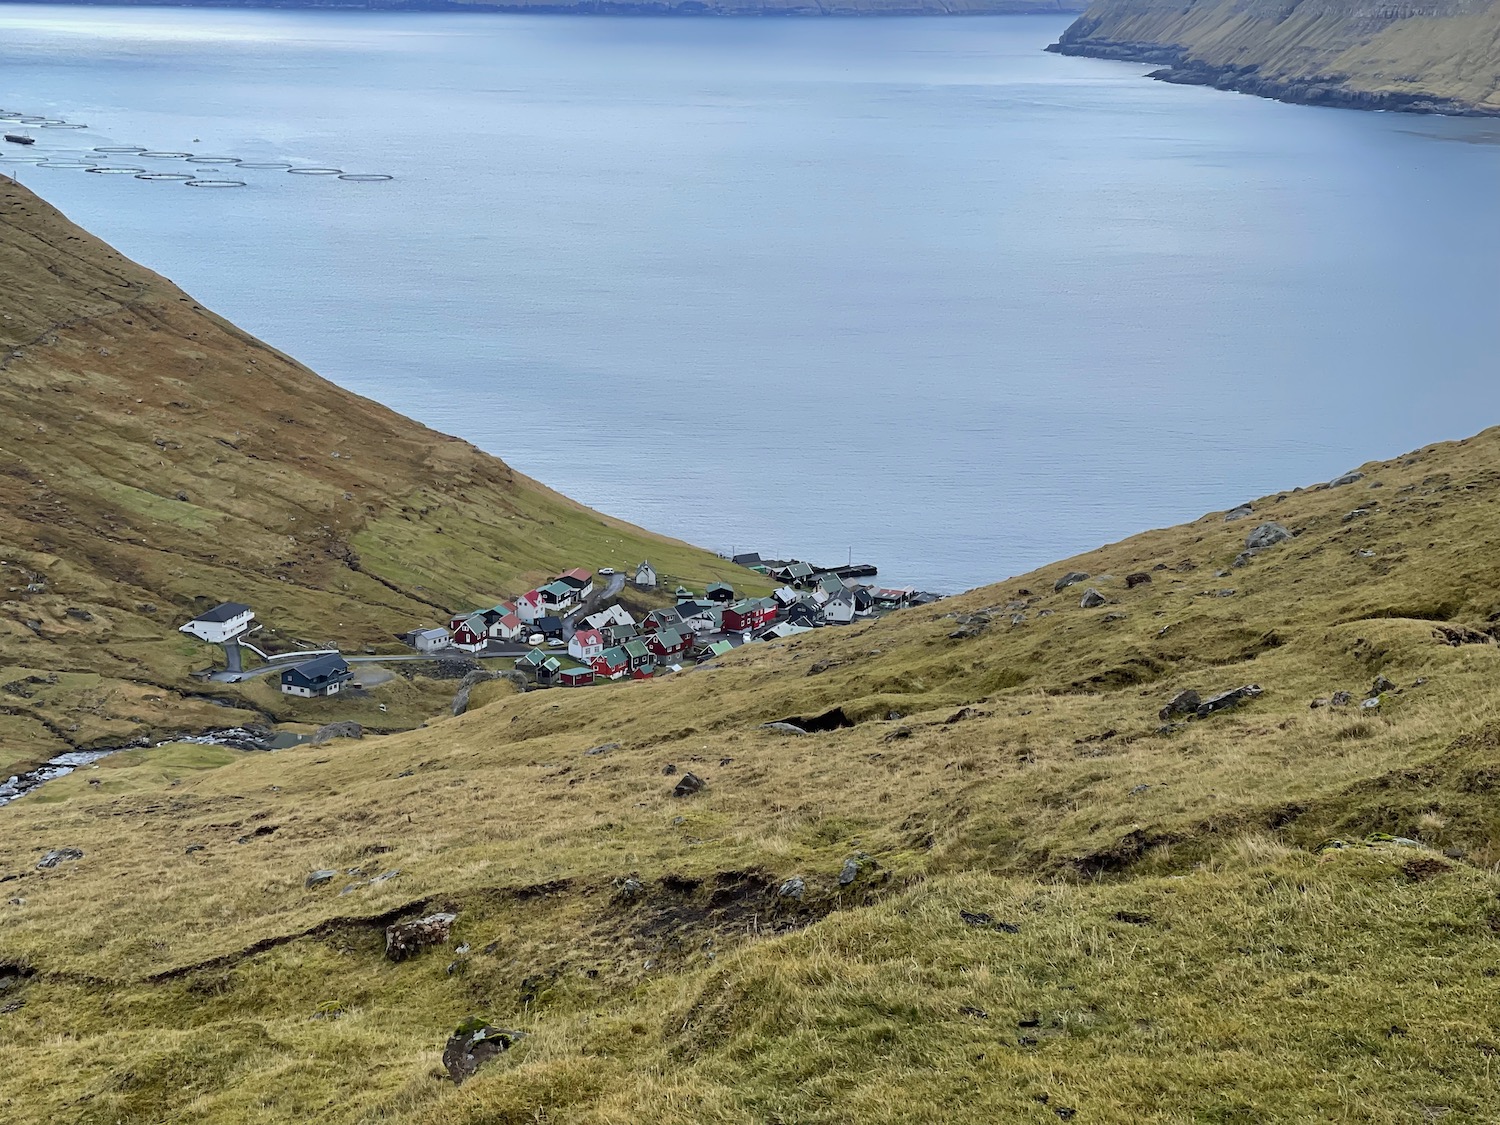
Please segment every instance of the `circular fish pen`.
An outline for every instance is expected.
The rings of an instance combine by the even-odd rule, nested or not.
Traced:
[[[136,174],[135,178],[148,181],[162,181],[188,183],[194,181],[196,177],[185,173],[163,172],[153,172],[141,171]]]
[[[138,155],[143,158],[156,159],[187,159],[191,154],[185,152],[153,151],[141,150]]]
[[[94,166],[83,169],[87,172],[98,174],[125,174],[138,175],[147,171],[143,168],[128,166]]]
[[[120,155],[139,155],[148,152],[144,147],[136,146],[96,146],[93,151],[101,154]]]
[[[75,170],[90,170],[100,166],[95,162],[80,160],[61,160],[44,158],[37,163],[37,167],[48,168],[55,168]]]
[[[364,183],[383,182],[392,180],[393,176],[386,174],[362,173],[341,173],[338,178],[343,181],[350,182]]]
[[[287,168],[287,174],[313,176],[341,176],[345,174],[342,169],[319,167]]]
[[[239,188],[247,186],[246,181],[225,179],[199,179],[193,178],[185,181],[185,186],[200,188]]]
[[[241,161],[236,167],[240,169],[261,170],[290,171],[293,167],[290,163],[282,162],[249,162]]]
[[[241,163],[241,158],[233,156],[195,154],[188,154],[188,159],[196,163],[208,165],[231,164],[237,164]]]

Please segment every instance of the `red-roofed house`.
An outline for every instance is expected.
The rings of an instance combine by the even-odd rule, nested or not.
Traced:
[[[489,628],[489,635],[495,640],[514,640],[523,632],[523,625],[517,613],[511,612],[492,621]]]
[[[568,652],[571,657],[581,662],[590,662],[595,657],[603,653],[605,647],[603,634],[599,630],[588,629],[577,632],[568,643]]]
[[[575,568],[558,576],[558,581],[563,582],[577,591],[577,600],[581,602],[586,599],[592,594],[594,587],[592,572],[582,568]]]
[[[516,603],[516,613],[522,623],[529,624],[534,622],[547,615],[548,610],[544,603],[540,591],[532,590],[520,596]]]

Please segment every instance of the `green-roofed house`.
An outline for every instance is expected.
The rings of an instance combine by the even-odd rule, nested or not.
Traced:
[[[706,589],[705,596],[708,601],[727,604],[735,601],[735,591],[732,585],[722,582],[715,582],[708,585]]]
[[[514,661],[515,670],[523,673],[535,675],[537,671],[547,659],[546,653],[539,649],[534,649]]]
[[[638,638],[633,638],[621,646],[628,659],[628,670],[633,673],[642,667],[652,664],[653,660],[652,654],[644,641]]]

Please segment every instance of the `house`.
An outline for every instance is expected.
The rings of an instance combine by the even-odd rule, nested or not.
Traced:
[[[911,588],[872,588],[869,592],[875,606],[882,609],[895,609],[905,607],[916,591]]]
[[[772,639],[782,639],[811,631],[811,627],[786,621],[776,624],[764,632],[761,636],[761,640]]]
[[[618,679],[628,673],[630,661],[623,648],[613,647],[607,649],[592,659],[591,664],[596,675],[610,679]]]
[[[548,657],[537,668],[535,673],[537,684],[546,686],[554,683],[564,669],[561,663],[556,657]]]
[[[339,693],[344,685],[353,675],[347,662],[339,654],[329,654],[286,669],[279,675],[281,693],[309,698],[331,696]]]
[[[726,631],[751,632],[758,630],[774,621],[777,611],[775,602],[770,598],[745,599],[723,610],[723,626]]]
[[[653,678],[655,674],[655,665],[648,663],[639,667],[632,669],[631,674],[631,679],[636,680],[648,680]]]
[[[791,561],[773,570],[773,575],[782,581],[794,585],[802,585],[810,579],[814,573],[813,567],[807,563],[799,561]]]
[[[647,615],[642,624],[643,632],[654,632],[664,628],[675,628],[683,624],[684,620],[683,616],[677,608],[671,609],[661,609],[652,611]]]
[[[516,608],[517,615],[523,624],[531,624],[546,614],[546,609],[543,602],[542,593],[538,590],[532,590],[522,595],[517,599]]]
[[[710,660],[729,652],[733,651],[735,646],[728,640],[722,640],[702,647],[695,652],[695,659],[700,663]]]
[[[751,570],[764,565],[762,558],[758,552],[750,552],[733,555],[731,561],[735,564]]]
[[[731,585],[721,582],[715,582],[708,585],[705,595],[709,601],[724,604],[735,602],[735,591]]]
[[[254,617],[254,612],[247,604],[223,603],[180,626],[179,631],[196,637],[208,643],[222,644],[244,634]]]
[[[545,652],[539,649],[534,649],[514,662],[514,669],[519,672],[535,675],[537,670],[548,658]]]
[[[435,627],[416,631],[411,636],[411,643],[418,652],[433,652],[447,648],[450,644],[450,634],[448,629],[440,627]]]
[[[604,633],[606,644],[611,647],[622,645],[626,641],[639,636],[639,630],[634,624],[630,625],[617,625],[609,626],[600,631]]]
[[[541,596],[543,607],[549,610],[554,610],[563,608],[573,605],[577,599],[577,591],[571,584],[558,580],[541,587],[537,591]]]
[[[786,608],[785,615],[787,622],[807,627],[814,627],[823,620],[822,609],[809,600],[801,600]]]
[[[557,581],[566,585],[574,590],[575,600],[582,602],[592,595],[594,587],[593,573],[583,568],[575,568],[558,576]]]
[[[605,645],[604,636],[599,630],[588,629],[577,632],[568,643],[567,652],[576,660],[587,663],[604,651]]]
[[[637,588],[646,589],[655,589],[658,583],[658,577],[655,569],[651,567],[649,561],[643,561],[636,570],[634,578],[634,584]]]
[[[489,625],[489,635],[492,639],[504,641],[517,639],[523,631],[524,627],[518,615],[512,612],[494,619]]]
[[[652,655],[644,640],[638,638],[627,641],[621,647],[627,658],[629,671],[633,673],[642,667],[652,664]]]
[[[861,615],[867,615],[873,612],[874,606],[873,597],[868,587],[863,585],[857,585],[849,589],[855,600],[856,612]]]
[[[772,597],[782,608],[787,608],[799,601],[803,595],[798,591],[790,586],[782,586],[773,592]]]
[[[676,628],[681,629],[685,627],[696,633],[706,633],[717,632],[722,629],[722,611],[719,607],[703,603],[683,603],[675,608],[683,620]]]
[[[856,615],[856,600],[853,592],[845,590],[830,596],[822,607],[822,613],[825,621],[832,624],[847,624],[853,621]]]
[[[561,639],[564,635],[564,623],[561,617],[547,616],[539,619],[533,623],[532,628],[548,640]]]
[[[476,613],[458,624],[452,635],[452,643],[454,647],[471,653],[481,651],[488,645],[490,638],[488,626],[482,613]]]
[[[675,601],[679,603],[687,601],[693,601],[696,596],[693,592],[684,586],[679,585],[674,592]]]
[[[605,609],[585,617],[584,620],[588,627],[601,630],[611,625],[634,625],[635,621],[631,614],[622,606],[617,603]]]
[[[580,687],[594,684],[595,674],[592,668],[569,668],[562,671],[557,678],[560,685],[564,687]]]
[[[683,658],[690,648],[692,632],[684,633],[674,628],[660,630],[645,637],[646,645],[656,659],[656,663],[668,663]]]
[[[829,572],[817,576],[813,581],[816,587],[831,595],[847,589],[847,585],[841,577],[835,573]]]

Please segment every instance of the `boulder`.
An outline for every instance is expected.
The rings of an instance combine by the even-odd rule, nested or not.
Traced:
[[[1191,688],[1178,693],[1158,714],[1162,721],[1169,721],[1176,716],[1191,716],[1196,714],[1202,702],[1199,693]]]
[[[427,948],[447,943],[457,914],[449,913],[437,913],[417,920],[389,925],[386,930],[386,955],[391,961],[400,962],[415,956]]]
[[[1215,713],[1236,707],[1263,694],[1263,689],[1258,685],[1252,684],[1215,695],[1201,702],[1195,716],[1200,719],[1206,718]]]
[[[778,897],[799,901],[803,898],[805,891],[805,880],[799,876],[794,876],[781,883],[777,890]]]
[[[1080,607],[1084,609],[1091,609],[1100,607],[1106,604],[1106,599],[1096,588],[1090,587],[1084,594],[1080,602]]]
[[[522,1031],[492,1027],[479,1020],[470,1020],[459,1026],[447,1042],[443,1054],[443,1064],[455,1085],[461,1085],[485,1063],[508,1050],[526,1036]]]
[[[620,882],[617,897],[623,901],[631,901],[641,896],[644,892],[644,885],[637,875],[632,874],[627,876]]]
[[[1239,506],[1226,513],[1224,520],[1226,522],[1233,522],[1251,517],[1254,513],[1253,507],[1247,503]]]
[[[1364,474],[1359,471],[1351,471],[1329,482],[1329,487],[1332,488],[1342,487],[1356,483],[1364,478]]]
[[[1292,538],[1292,533],[1281,524],[1273,522],[1268,522],[1260,525],[1247,536],[1245,543],[1247,550],[1256,551],[1263,550]]]
[[[1353,701],[1352,693],[1345,691],[1339,691],[1334,693],[1330,700],[1330,706],[1336,708],[1346,707],[1352,705]]]
[[[1375,711],[1380,709],[1382,700],[1378,697],[1365,699],[1360,705],[1361,710],[1366,711]]]
[[[672,791],[674,797],[681,798],[696,794],[706,789],[706,783],[694,773],[688,772],[681,777]]]
[[[1380,674],[1375,681],[1369,693],[1369,697],[1377,697],[1387,692],[1391,692],[1397,690],[1397,685],[1383,674]]]
[[[1133,589],[1143,585],[1147,585],[1152,584],[1153,580],[1151,574],[1144,572],[1138,572],[1127,575],[1125,580],[1127,589]]]
[[[1089,579],[1089,575],[1084,572],[1074,572],[1070,572],[1057,580],[1054,585],[1054,591],[1059,592],[1071,586]]]
[[[54,868],[60,863],[66,861],[74,861],[84,858],[83,850],[71,847],[65,847],[48,851],[37,864],[37,869],[49,869]]]
[[[585,751],[585,756],[599,756],[621,748],[623,744],[616,742],[593,747]]]
[[[791,723],[778,721],[762,724],[762,728],[779,734],[796,736],[807,735],[809,732]]]
[[[350,721],[327,724],[318,730],[309,738],[309,745],[319,745],[338,738],[345,738],[358,740],[363,738],[363,728],[359,723]]]
[[[838,880],[839,886],[847,886],[853,883],[858,875],[860,867],[859,859],[850,856],[842,865]]]
[[[331,869],[323,869],[311,873],[305,880],[305,887],[310,889],[326,885],[338,876],[339,872]]]

